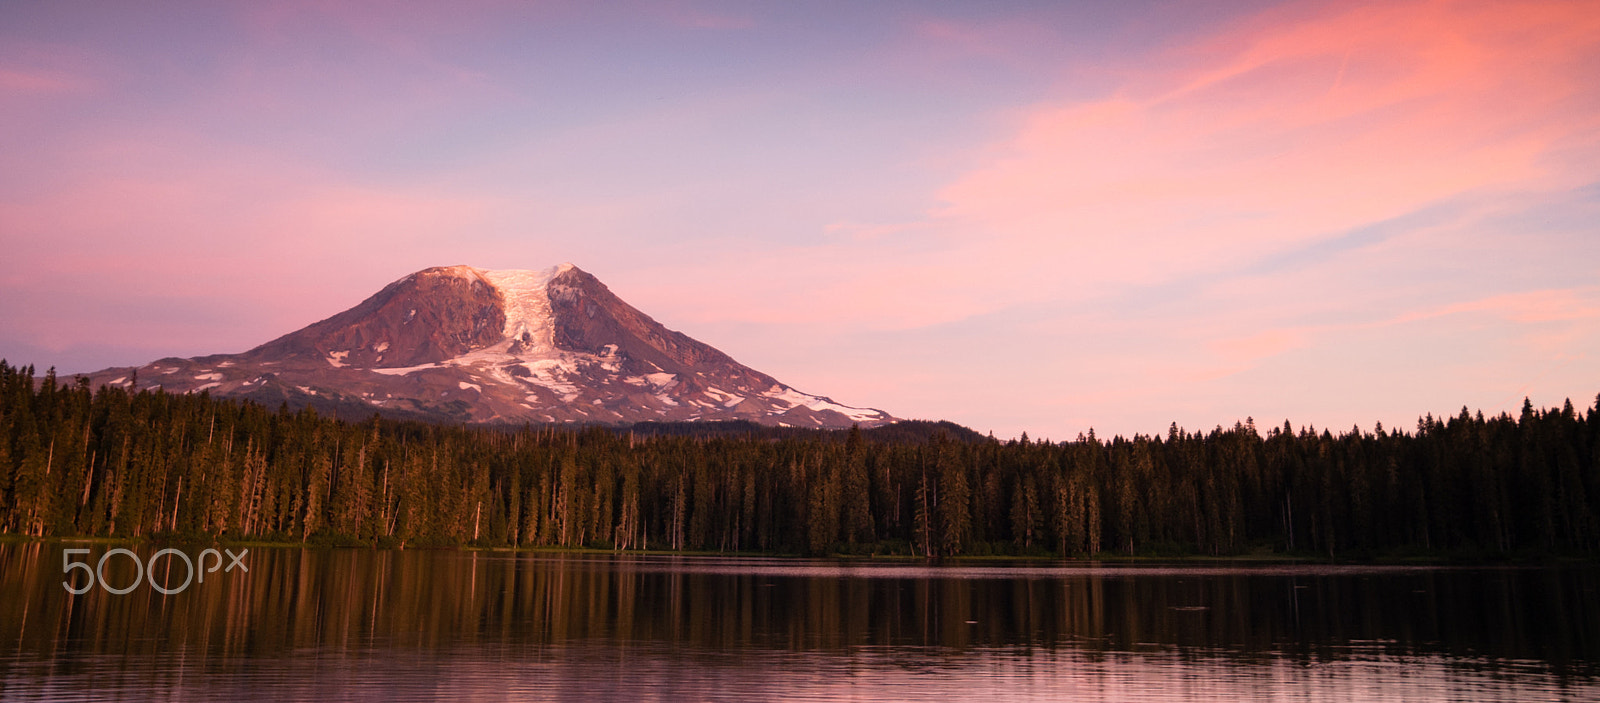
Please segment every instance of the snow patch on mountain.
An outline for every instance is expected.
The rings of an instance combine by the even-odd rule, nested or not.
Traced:
[[[864,422],[882,420],[886,416],[881,411],[857,408],[836,403],[826,398],[811,395],[780,385],[774,385],[763,396],[787,404],[789,409],[803,406],[814,411],[833,411],[845,416],[856,422]]]
[[[373,368],[368,370],[374,373],[393,376],[406,375],[429,369],[440,368],[440,365],[430,363],[421,365],[409,367],[381,368]]]
[[[554,277],[573,267],[568,263],[539,270],[473,270],[497,290],[504,301],[505,324],[503,333],[505,338],[520,342],[531,352],[555,352],[553,337],[553,318],[548,291],[548,284]]]

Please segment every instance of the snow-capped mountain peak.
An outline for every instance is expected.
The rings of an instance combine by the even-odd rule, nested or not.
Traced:
[[[768,424],[821,427],[875,426],[895,419],[882,411],[843,405],[824,397],[803,393],[737,362],[720,351],[662,325],[621,300],[593,276],[567,263],[534,270],[486,270],[461,265],[427,269],[401,278],[353,308],[241,354],[161,360],[136,369],[139,386],[161,386],[172,392],[203,390],[273,402],[324,405],[349,415],[372,412],[486,422],[603,422],[742,419]],[[91,383],[131,383],[135,369],[109,369],[91,375]]]

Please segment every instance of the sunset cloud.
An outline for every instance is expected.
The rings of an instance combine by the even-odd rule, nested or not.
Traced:
[[[1600,123],[1590,70],[1600,55],[1600,18],[1577,3],[1479,4],[1431,3],[1330,4],[1305,13],[1285,11],[1153,59],[1117,94],[1095,102],[1040,106],[1029,112],[1017,137],[997,149],[992,161],[944,190],[948,205],[937,216],[985,239],[968,254],[1025,268],[1070,261],[1075,274],[1067,285],[1079,295],[1105,284],[1148,284],[1182,274],[1242,264],[1403,215],[1469,193],[1484,199],[1508,192],[1568,190],[1597,179],[1594,163],[1573,163],[1571,153],[1593,151]]]
[[[1179,278],[1240,269],[1463,198],[1472,198],[1480,219],[1522,206],[1530,193],[1562,193],[1600,179],[1600,138],[1600,98],[1591,85],[1589,68],[1600,59],[1600,18],[1575,3],[1488,4],[1412,2],[1299,4],[1238,22],[1218,34],[1160,51],[1121,69],[1122,87],[1101,99],[1038,104],[1019,113],[1015,135],[982,151],[981,164],[941,189],[942,205],[917,222],[847,228],[870,234],[773,253],[800,277],[827,270],[831,281],[797,308],[772,299],[750,301],[746,317],[851,315],[871,309],[882,325],[930,325],[1025,302],[1058,298],[1092,300],[1124,287],[1159,285]],[[985,32],[945,22],[921,24],[917,31],[973,49]],[[893,260],[893,268],[861,265]]]

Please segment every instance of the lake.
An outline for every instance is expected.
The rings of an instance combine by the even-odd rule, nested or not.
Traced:
[[[913,562],[404,550],[252,548],[201,557],[199,546],[159,555],[147,546],[116,554],[105,544],[0,544],[0,700],[379,700],[742,701],[783,700],[1194,701],[1199,700],[1600,701],[1600,569],[1591,566],[1471,568],[1352,566],[1117,565],[1082,562],[924,564]]]

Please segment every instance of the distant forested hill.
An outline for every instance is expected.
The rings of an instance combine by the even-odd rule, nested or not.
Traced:
[[[792,431],[734,426],[637,425],[630,429],[467,427],[379,419],[351,422],[243,401],[68,383],[0,362],[0,531],[35,536],[110,535],[427,545],[549,546],[801,553],[897,553],[937,556],[1005,553],[1074,556],[1108,553],[1229,554],[1261,549],[1352,558],[1413,550],[1494,555],[1511,553],[1600,555],[1600,408],[1522,409],[1520,415],[1425,417],[1414,430],[1337,433],[1286,425],[1259,431],[1251,422],[1194,434],[1172,426],[1164,436],[1086,437],[1063,443],[994,440],[949,423],[902,423],[867,431]]]

